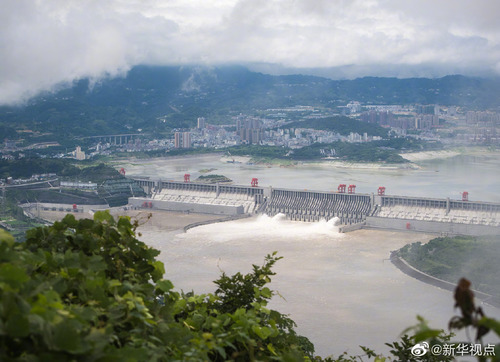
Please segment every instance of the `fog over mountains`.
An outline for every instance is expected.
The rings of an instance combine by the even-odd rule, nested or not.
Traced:
[[[56,84],[86,77],[100,79],[108,74],[115,76],[124,74],[135,66],[143,64],[179,66],[197,64],[216,66],[231,64],[252,65],[252,69],[271,74],[305,74],[325,76],[335,79],[351,79],[367,76],[408,78],[413,77],[435,78],[453,74],[472,76],[500,75],[500,23],[498,19],[500,2],[490,0],[405,0],[336,1],[322,0],[266,1],[244,0],[146,0],[68,1],[6,0],[2,2],[0,36],[2,55],[0,59],[0,104],[11,104],[53,88]]]

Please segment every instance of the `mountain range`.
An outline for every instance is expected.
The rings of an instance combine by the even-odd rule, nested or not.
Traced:
[[[299,75],[269,75],[250,71],[246,68],[238,66],[210,67],[189,66],[177,67],[138,66],[131,69],[125,76],[98,80],[82,79],[51,93],[42,94],[22,105],[0,107],[0,132],[4,138],[20,137],[19,130],[24,130],[23,137],[28,133],[37,135],[41,141],[52,138],[79,137],[102,134],[132,133],[138,130],[161,133],[177,128],[187,128],[195,125],[197,117],[204,116],[211,123],[228,123],[230,117],[242,113],[252,114],[255,110],[303,105],[330,108],[346,105],[349,101],[358,101],[364,104],[429,104],[454,105],[473,110],[484,109],[498,110],[500,106],[500,78],[475,78],[453,75],[435,79],[419,78],[404,79],[368,77],[351,80],[334,80],[320,77]]]

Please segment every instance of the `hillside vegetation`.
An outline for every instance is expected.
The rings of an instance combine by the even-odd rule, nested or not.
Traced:
[[[53,93],[44,94],[21,106],[15,107],[0,107],[0,132],[6,137],[14,139],[29,139],[31,143],[56,140],[65,147],[75,145],[77,136],[79,145],[85,136],[125,133],[148,133],[162,134],[176,128],[187,128],[196,126],[197,117],[204,116],[214,123],[229,123],[232,117],[244,112],[251,114],[257,110],[304,105],[332,108],[343,106],[351,100],[356,100],[366,104],[434,104],[463,106],[469,109],[486,109],[500,106],[497,96],[500,92],[500,80],[471,78],[460,76],[449,76],[437,79],[405,79],[369,77],[351,80],[334,80],[318,77],[298,75],[275,76],[252,72],[242,67],[220,67],[216,68],[139,66],[131,69],[125,77],[105,79],[96,84],[87,79],[82,79],[69,88]]]
[[[318,119],[312,119],[305,121],[296,121],[288,124],[281,128],[309,128],[319,130],[325,130],[335,132],[345,136],[351,133],[356,133],[363,134],[365,131],[368,135],[373,136],[387,137],[388,130],[378,125],[364,122],[347,117],[342,117],[333,117]]]
[[[462,277],[467,276],[473,284],[475,289],[490,294],[500,296],[500,262],[500,243],[497,237],[480,237],[458,236],[456,237],[441,237],[433,239],[426,244],[416,243],[405,246],[398,251],[399,255],[415,268],[438,278],[455,283]]]

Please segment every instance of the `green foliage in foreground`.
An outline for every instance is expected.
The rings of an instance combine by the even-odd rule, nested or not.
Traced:
[[[263,266],[254,266],[252,274],[231,276],[223,275],[216,283],[218,287],[215,293],[206,295],[180,294],[174,291],[171,281],[163,279],[164,265],[154,258],[160,253],[135,238],[134,227],[127,218],[120,218],[117,222],[107,213],[96,213],[95,220],[84,219],[77,222],[71,214],[50,227],[43,227],[29,230],[25,243],[15,243],[11,237],[2,234],[0,245],[0,360],[40,360],[63,361],[76,359],[113,361],[154,360],[239,360],[302,359],[313,354],[312,343],[294,332],[295,323],[285,315],[267,308],[267,303],[274,293],[265,286],[273,274],[270,267],[281,258],[268,254]]]
[[[456,237],[439,237],[431,240],[424,245],[419,242],[404,246],[398,251],[399,255],[415,268],[431,275],[450,282],[455,283],[465,275],[471,280],[475,289],[487,293],[500,296],[500,265],[498,261],[500,257],[500,244],[497,237],[482,237],[458,236]]]
[[[378,355],[371,349],[362,346],[363,355],[351,356],[345,353],[334,359],[314,356],[314,347],[307,338],[297,335],[294,322],[289,317],[267,307],[268,302],[275,293],[266,286],[274,274],[272,267],[280,258],[275,253],[266,256],[263,266],[253,265],[252,271],[245,275],[238,273],[230,277],[224,273],[215,282],[217,288],[213,294],[176,293],[171,282],[163,278],[164,265],[154,258],[160,253],[135,238],[136,221],[132,224],[128,218],[113,219],[108,212],[96,212],[94,220],[84,219],[77,221],[71,214],[50,227],[41,227],[29,230],[24,243],[16,243],[9,234],[0,229],[0,360],[15,361],[169,361],[173,360],[184,361],[361,361],[365,358],[372,358],[376,361],[392,360]],[[428,327],[423,319],[419,317],[419,325],[408,329],[400,341],[387,344],[394,359],[404,361],[451,361],[451,357],[427,354],[417,357],[411,354],[411,347],[422,341],[428,341],[430,345],[450,343],[451,335]],[[500,323],[483,315],[481,309],[474,306],[468,281],[461,281],[464,287],[454,295],[463,316],[450,320],[450,327],[456,329],[472,327],[478,329],[478,341],[491,329],[500,336]]]

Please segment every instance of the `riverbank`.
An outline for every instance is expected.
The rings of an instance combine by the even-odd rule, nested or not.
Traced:
[[[144,167],[152,165],[189,165],[195,161],[199,163],[206,162],[216,162],[222,164],[247,165],[251,165],[263,167],[298,168],[305,166],[310,166],[333,167],[342,169],[393,170],[417,170],[422,168],[418,163],[423,161],[452,158],[456,156],[463,155],[477,156],[491,154],[492,157],[500,155],[500,151],[496,150],[492,150],[484,147],[462,147],[445,150],[425,151],[420,152],[400,153],[399,155],[409,161],[402,163],[366,162],[360,162],[344,161],[333,158],[325,158],[318,160],[311,160],[301,161],[277,158],[273,158],[252,156],[230,156],[221,152],[216,152],[176,156],[149,158],[116,158],[107,162],[117,169],[124,167],[125,171],[129,167],[133,168],[137,166]],[[201,174],[206,173],[206,169],[201,169],[197,171]]]
[[[154,232],[169,232],[177,230],[183,230],[183,228],[191,224],[221,219],[219,215],[199,214],[157,210],[150,210],[146,211],[140,210],[125,210],[121,208],[111,208],[109,211],[115,218],[121,216],[127,216],[139,222],[138,233],[146,230]],[[66,216],[67,212],[51,211],[42,211],[40,213],[40,218],[50,222],[54,222],[60,220]],[[73,213],[76,219],[92,218],[92,215],[88,213]]]
[[[483,293],[482,299],[489,298],[498,300],[496,306],[500,307],[500,289],[498,282],[500,275],[500,266],[497,259],[500,254],[500,246],[497,236],[458,236],[454,237],[437,237],[424,244],[415,244],[407,245],[400,249],[395,254],[407,264],[424,275],[425,282],[432,278],[438,280],[449,282],[453,285],[461,278],[465,277],[471,281],[473,288]],[[446,288],[445,282],[440,282],[440,287]]]
[[[319,162],[318,161],[304,162],[297,165],[298,166],[317,166],[327,168],[354,169],[365,170],[403,170],[405,169],[412,170],[421,169],[418,165],[411,163],[392,164],[384,163],[374,163],[352,162],[336,160],[326,160],[326,159]]]
[[[443,150],[439,151],[426,151],[411,153],[401,153],[400,156],[401,156],[409,161],[414,162],[424,161],[434,159],[442,159],[454,157],[460,155],[461,153],[457,151],[451,150]]]
[[[444,150],[401,153],[400,156],[412,162],[416,162],[432,160],[437,159],[446,159],[455,157],[460,155],[469,156],[481,156],[500,157],[500,150],[492,148],[480,146],[471,146],[467,147],[456,147]]]
[[[409,276],[414,278],[420,281],[434,286],[443,289],[450,291],[454,291],[456,287],[456,284],[434,277],[419,270],[415,268],[410,265],[403,259],[397,255],[397,252],[392,252],[390,258],[391,262],[401,271]],[[500,298],[473,289],[475,296],[483,302],[500,309]]]
[[[223,152],[218,153],[214,152],[215,153],[196,154],[190,155],[170,156],[166,157],[138,158],[133,157],[133,156],[125,158],[115,158],[106,162],[117,169],[119,169],[122,167],[126,169],[127,166],[136,166],[155,165],[164,163],[167,164],[171,163],[176,164],[180,164],[187,161],[196,161],[198,162],[218,160],[222,158]]]
[[[210,219],[191,223],[183,227],[183,231],[186,232],[190,229],[197,227],[211,224],[237,220],[251,217],[253,215],[247,214],[241,214],[237,215],[232,215],[227,217],[215,219]]]
[[[244,162],[249,162],[270,167],[290,167],[313,166],[332,167],[346,169],[401,170],[407,169],[410,170],[417,170],[422,168],[418,163],[424,161],[442,159],[442,160],[452,158],[460,155],[477,156],[491,155],[493,157],[500,156],[500,151],[491,149],[484,147],[462,147],[444,150],[424,151],[418,152],[402,153],[398,154],[409,162],[401,163],[367,162],[360,162],[344,161],[333,158],[324,158],[320,160],[298,161],[278,159],[264,160],[247,157],[242,160]]]

